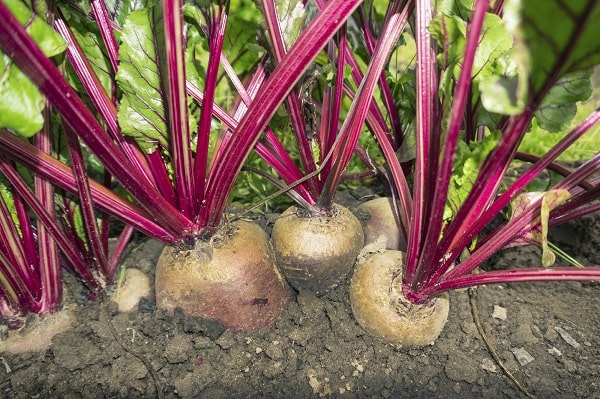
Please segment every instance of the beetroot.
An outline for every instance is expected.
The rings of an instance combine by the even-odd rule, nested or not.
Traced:
[[[243,221],[239,221],[214,235],[210,242],[198,241],[192,250],[179,250],[172,246],[165,247],[158,261],[156,271],[156,297],[157,307],[172,312],[179,307],[186,315],[218,320],[226,327],[234,329],[252,330],[262,327],[273,325],[288,300],[288,290],[285,281],[273,263],[273,257],[266,233],[257,225]]]
[[[361,204],[358,209],[364,216],[362,223],[365,237],[365,246],[380,240],[385,243],[385,249],[406,251],[406,238],[401,230],[394,211],[392,198],[386,197],[379,197]]]
[[[364,243],[364,237],[361,224],[355,216],[347,209],[339,205],[334,205],[332,211],[325,215],[313,215],[307,210],[303,210],[293,206],[284,212],[278,219],[273,228],[271,239],[278,265],[289,282],[296,289],[308,289],[319,295],[323,295],[338,284],[351,270],[356,258]]]
[[[447,292],[424,304],[413,304],[404,297],[401,287],[402,271],[405,256],[403,252],[397,251],[385,251],[373,254],[363,260],[359,261],[352,278],[349,292],[353,314],[358,323],[371,335],[380,339],[385,342],[400,346],[418,346],[431,344],[440,334],[446,322],[449,310],[449,304]]]

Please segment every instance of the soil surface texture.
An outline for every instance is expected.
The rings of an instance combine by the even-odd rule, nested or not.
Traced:
[[[225,330],[215,322],[185,317],[177,311],[173,316],[155,310],[153,295],[148,295],[130,312],[119,312],[115,303],[89,300],[81,284],[73,278],[67,278],[65,308],[74,316],[73,327],[54,337],[48,350],[19,354],[0,353],[0,398],[211,398],[524,398],[600,398],[600,283],[553,283],[497,285],[450,293],[449,321],[434,345],[418,348],[396,348],[382,343],[366,334],[353,319],[347,296],[347,281],[322,298],[305,291],[295,294],[273,328],[250,333]],[[596,215],[559,227],[550,238],[584,265],[600,264],[600,216]],[[153,268],[163,244],[146,240],[137,244],[123,263],[126,268],[138,269],[150,278],[153,291]],[[541,251],[533,247],[518,247],[498,253],[483,266],[487,269],[538,265]],[[356,192],[340,193],[339,202],[354,209],[362,195]],[[473,304],[494,352],[489,350],[476,326]],[[277,215],[266,215],[258,221],[268,232]],[[528,394],[524,393],[503,371],[494,356],[498,358]]]

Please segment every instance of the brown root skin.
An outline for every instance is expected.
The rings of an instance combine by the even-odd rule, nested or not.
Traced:
[[[379,197],[361,204],[358,208],[360,218],[363,226],[365,237],[365,245],[372,244],[379,240],[380,242],[382,235],[385,242],[385,249],[394,250],[406,251],[407,245],[406,239],[396,219],[392,201],[390,197]]]
[[[330,215],[316,216],[310,217],[294,206],[285,211],[277,220],[273,228],[271,238],[278,266],[291,285],[298,290],[307,289],[318,295],[323,295],[340,283],[352,269],[357,256],[364,244],[364,235],[360,222],[348,209],[335,204]]]
[[[371,335],[385,342],[398,346],[423,346],[432,344],[441,332],[447,320],[449,309],[449,303],[447,294],[434,299],[431,304],[421,305],[410,304],[404,297],[399,286],[395,286],[391,282],[401,280],[401,268],[404,261],[404,253],[399,251],[383,251],[369,256],[358,264],[354,271],[349,290],[351,306],[355,318],[361,327]]]
[[[238,330],[252,330],[273,325],[287,302],[289,290],[285,281],[275,266],[267,235],[258,225],[243,221],[237,221],[225,234],[215,235],[210,243],[199,241],[193,250],[178,250],[170,246],[165,247],[158,261],[156,271],[156,302],[158,308],[171,312],[179,308],[187,315],[220,321],[226,327]]]

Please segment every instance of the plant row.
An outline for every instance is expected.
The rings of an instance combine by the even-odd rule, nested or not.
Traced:
[[[600,113],[594,106],[594,69],[600,62],[600,6],[593,0],[554,1],[532,0],[378,1],[342,0],[120,1],[96,0],[80,2],[0,0],[0,189],[0,315],[17,327],[26,314],[58,311],[62,300],[62,268],[78,275],[94,298],[114,284],[121,256],[135,231],[167,244],[156,269],[157,306],[167,310],[180,308],[190,315],[216,319],[231,328],[251,329],[273,324],[289,297],[289,286],[323,295],[353,273],[349,294],[356,319],[368,332],[389,342],[419,345],[433,341],[443,326],[448,311],[446,291],[484,284],[539,281],[600,280],[600,267],[582,267],[548,241],[548,229],[600,210],[600,154],[593,144]],[[275,223],[271,237],[227,208],[232,201],[250,209],[285,196],[294,203]],[[341,184],[372,184],[375,179],[385,186],[390,196],[362,206],[363,221],[334,201]],[[522,244],[541,247],[540,267],[482,271],[478,268],[497,251]],[[432,335],[413,334],[403,323],[411,311]],[[568,149],[575,156],[567,166],[559,160]],[[557,254],[576,266],[554,266]]]

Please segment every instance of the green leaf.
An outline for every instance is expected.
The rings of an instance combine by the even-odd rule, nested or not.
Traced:
[[[16,208],[14,202],[14,193],[9,187],[3,178],[0,182],[0,198],[4,203],[7,209],[11,216],[11,218],[15,226],[18,230],[21,235],[20,227],[20,223],[19,219],[17,215]]]
[[[541,191],[546,191],[556,184],[558,184],[564,177],[558,173],[554,171],[549,169],[543,175],[539,176],[531,182],[526,186],[525,190],[530,192]]]
[[[12,62],[7,55],[0,53],[2,60],[0,64],[0,127],[10,129],[22,137],[30,137],[42,129],[44,119],[42,112],[44,108],[43,97],[37,88]],[[5,0],[5,4],[21,24],[27,24],[27,31],[47,57],[52,57],[61,53],[66,49],[67,45],[60,35],[40,18],[36,16],[32,17],[32,12],[25,4],[18,0]]]
[[[67,44],[59,34],[49,25],[37,15],[32,18],[33,13],[24,3],[19,0],[3,0],[4,3],[22,25],[27,25],[26,30],[35,41],[42,51],[48,58],[60,54],[66,50]]]
[[[512,242],[509,246],[522,245],[533,243],[539,245],[542,249],[542,266],[549,266],[554,265],[555,257],[554,252],[550,249],[547,236],[548,232],[548,227],[549,213],[565,201],[570,198],[571,195],[568,190],[552,190],[545,192],[528,192],[518,195],[511,203],[511,210],[512,208],[511,220],[519,218],[532,202],[539,200],[541,197],[541,204],[540,215],[536,217],[530,222],[528,232],[520,238]]]
[[[105,48],[96,25],[86,20],[80,20],[70,19],[69,26],[93,70],[97,75],[102,86],[109,95],[112,91],[112,84],[113,80],[111,72],[112,68],[107,55],[104,51]],[[81,94],[85,93],[71,65],[67,63],[68,79],[70,84]]]
[[[486,13],[484,21],[483,29],[475,55],[473,69],[473,76],[477,79],[490,75],[495,75],[506,70],[504,63],[496,64],[496,61],[502,56],[506,57],[513,46],[513,39],[506,28],[502,20],[496,14]],[[502,58],[503,61],[507,58]]]
[[[448,197],[444,212],[444,219],[447,220],[457,213],[471,191],[474,183],[479,173],[480,168],[488,155],[496,146],[500,138],[500,132],[492,132],[484,135],[483,139],[479,141],[474,141],[467,145],[464,141],[459,141],[458,143],[455,161],[453,166],[452,175],[449,186]]]
[[[13,66],[7,56],[3,55],[3,62],[0,66],[0,127],[6,128],[10,129],[22,137],[30,137],[42,129],[44,121],[42,112],[44,108],[43,97],[37,88],[17,67]]]
[[[185,38],[186,44],[185,57],[186,79],[201,89],[204,85],[204,76],[206,76],[206,71],[205,67],[208,63],[209,54],[208,47],[208,41],[202,30],[202,21],[203,17],[199,9],[190,5],[184,5],[183,11],[187,29]]]
[[[514,115],[522,112],[525,108],[527,96],[527,84],[526,79],[521,78],[518,62],[515,59],[515,54],[513,50],[513,39],[504,22],[495,14],[486,14],[483,31],[479,46],[475,55],[474,66],[474,83],[478,88],[483,106],[487,111],[503,115]]]
[[[479,88],[482,104],[486,111],[497,114],[506,115],[516,115],[522,112],[526,104],[527,94],[527,88],[526,81],[519,76],[517,65],[510,56],[501,56],[496,61],[496,65],[500,68],[501,72],[497,74],[492,74],[479,81]]]
[[[486,13],[482,32],[475,55],[472,74],[474,88],[479,91],[483,107],[489,112],[506,115],[511,115],[521,113],[526,105],[527,91],[526,80],[520,78],[519,66],[514,57],[513,48],[513,39],[503,21],[496,14]],[[438,56],[438,62],[444,69],[441,79],[441,92],[450,97],[461,70],[466,42],[466,22],[463,17],[456,15],[439,14],[432,22],[429,28],[432,35],[438,42],[443,49]]]
[[[149,153],[153,152],[159,145],[167,147],[167,125],[159,72],[159,62],[156,51],[152,17],[152,8],[132,12],[127,18],[123,27],[119,52],[120,67],[116,76],[117,83],[122,92],[122,96],[118,107],[118,119],[123,133],[134,138],[143,149]]]
[[[255,24],[259,24],[261,22],[262,18],[261,14],[256,5],[254,0],[230,0],[230,10],[235,10],[235,16],[239,18],[243,19],[247,21],[251,21]]]
[[[127,16],[133,11],[138,10],[144,9],[152,1],[142,0],[104,0],[106,6],[109,11],[113,16],[114,20],[119,26],[123,26]]]
[[[459,17],[454,15],[438,14],[429,25],[429,30],[433,38],[435,38],[443,50],[437,56],[438,63],[443,71],[440,81],[441,91],[448,96],[452,96],[452,91],[453,83],[460,72],[460,61],[464,52],[466,37],[466,23]]]
[[[507,0],[504,5],[504,18],[510,31],[515,37],[515,49],[522,73],[529,78],[530,94],[533,98],[549,85],[554,85],[554,81],[569,73],[587,69],[600,63],[600,2],[593,0]]]
[[[594,86],[593,90],[594,94],[588,99],[578,104],[577,109],[577,114],[571,123],[570,128],[557,133],[551,133],[545,130],[540,127],[537,118],[533,119],[529,130],[524,137],[518,151],[540,156],[543,156],[562,139],[565,137],[569,130],[576,126],[594,110],[600,106],[600,94],[598,91],[599,86]],[[563,162],[572,163],[580,163],[589,159],[598,152],[598,144],[600,141],[600,126],[596,125],[587,132],[574,143],[563,153],[559,156],[558,160]],[[600,76],[600,68],[598,70],[597,76]],[[595,82],[596,77],[591,82]]]
[[[592,93],[591,80],[590,82],[591,70],[584,70],[571,73],[561,78],[550,90],[543,100],[535,114],[540,127],[552,133],[560,132],[568,128],[573,118],[577,112],[577,107],[576,102],[588,99]]]
[[[306,20],[306,13],[304,3],[300,0],[277,0],[277,11],[280,28],[287,49],[290,49],[301,32]]]
[[[388,79],[392,92],[393,97],[395,100],[395,108],[400,118],[402,125],[402,129],[405,133],[403,144],[398,150],[397,154],[401,162],[406,162],[415,158],[416,154],[416,138],[415,119],[416,111],[415,107],[416,101],[415,72],[415,68],[410,68],[403,73],[395,76],[388,75]]]
[[[370,58],[365,47],[365,44],[363,28],[359,23],[358,18],[351,18],[347,20],[346,29],[346,36],[349,43],[356,58],[368,65]],[[371,25],[380,27],[383,25],[384,17],[390,1],[384,0],[365,0],[361,6]],[[312,16],[312,11],[311,2],[307,2],[307,5],[309,20]],[[398,45],[402,44],[402,39],[399,39]]]
[[[257,22],[247,20],[243,19],[236,15],[229,15],[223,46],[223,51],[239,76],[244,76],[258,63],[259,59],[264,53],[264,49],[258,44],[256,36]]]
[[[441,0],[436,2],[436,11],[440,13],[444,13],[450,15],[456,15],[461,17],[462,19],[467,20],[471,14],[473,4],[473,0]]]

